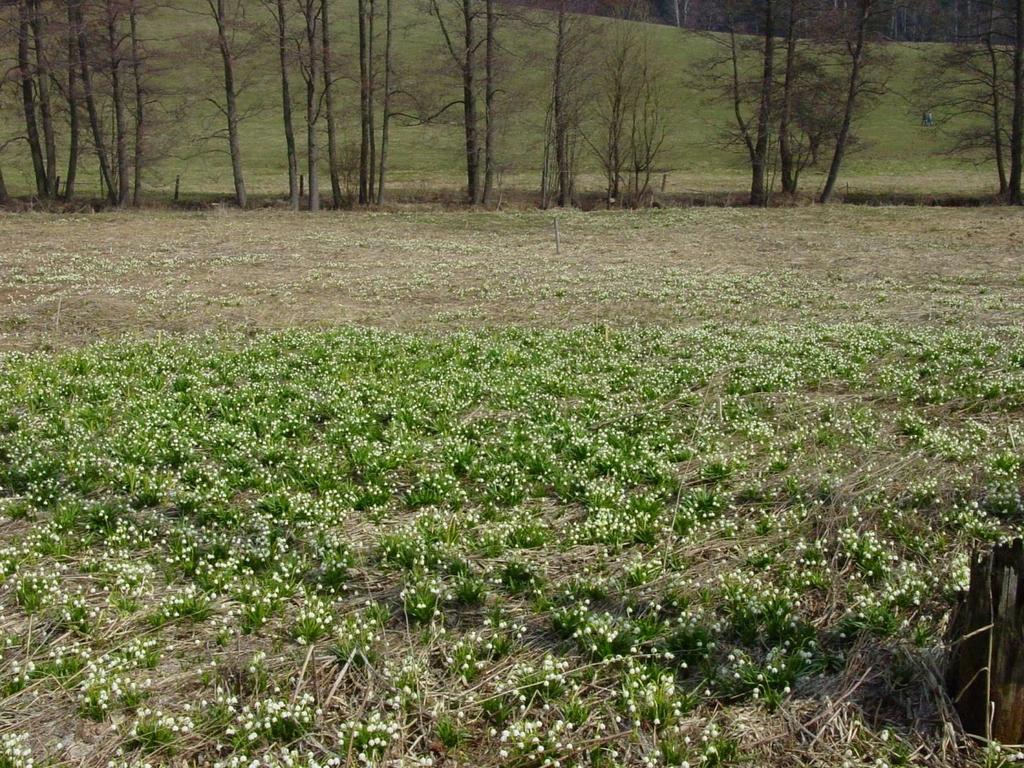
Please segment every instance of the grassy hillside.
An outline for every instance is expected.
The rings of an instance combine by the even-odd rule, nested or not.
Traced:
[[[860,150],[849,159],[843,183],[858,191],[975,192],[990,188],[990,173],[941,154],[946,141],[938,130],[922,128],[909,96],[932,46],[893,46],[889,92],[859,121]],[[163,69],[157,78],[169,92],[185,90],[185,97],[169,99],[188,108],[183,116],[152,131],[175,137],[175,145],[158,147],[163,156],[149,172],[147,187],[167,195],[179,173],[185,195],[229,193],[231,186],[229,165],[221,143],[207,138],[220,128],[221,119],[204,97],[219,91],[217,55],[199,50],[213,23],[203,16],[166,11],[145,24],[154,51],[162,51],[152,64]],[[660,165],[672,171],[668,179],[670,191],[741,190],[746,182],[744,159],[738,148],[724,146],[721,136],[732,124],[728,104],[711,102],[695,85],[700,67],[715,45],[708,37],[653,24],[647,28],[665,74],[669,134]],[[533,190],[539,183],[544,123],[553,40],[544,15],[538,12],[531,24],[509,23],[503,28],[505,88],[502,108],[507,116],[500,147],[506,188]],[[251,193],[279,194],[286,186],[279,89],[273,46],[264,44],[256,55],[241,58],[240,68],[247,78],[243,99],[250,114],[242,129],[245,167]],[[457,106],[435,123],[424,127],[403,119],[393,128],[391,166],[394,185],[417,195],[456,190],[462,183],[462,139]],[[396,68],[402,85],[421,96],[428,90],[439,104],[457,97],[459,86],[444,55],[443,42],[435,20],[414,3],[398,3]],[[354,74],[356,51],[354,0],[346,0],[334,15],[341,72],[338,115],[346,144],[358,139],[358,99]],[[13,193],[29,192],[31,179],[27,160],[10,149],[0,160]],[[594,19],[593,47],[620,21]],[[96,186],[91,159],[87,157],[82,189]],[[4,119],[18,125],[16,103],[5,103]],[[595,170],[592,156],[583,156],[583,171]],[[301,98],[302,83],[296,73],[292,89]],[[821,180],[810,175],[805,184],[814,188]]]

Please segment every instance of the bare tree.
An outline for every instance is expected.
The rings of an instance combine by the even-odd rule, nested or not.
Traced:
[[[29,145],[35,176],[37,194],[41,197],[47,197],[49,193],[46,168],[40,137],[37,119],[36,93],[30,54],[31,7],[28,0],[19,0],[18,45],[17,61],[21,88],[23,110],[26,128],[26,139]]]
[[[461,78],[464,135],[467,184],[467,201],[474,206],[482,201],[478,104],[477,106],[477,53],[478,45],[476,25],[478,13],[474,0],[457,0],[461,35],[457,43],[449,29],[449,24],[438,0],[431,0],[431,9],[440,26],[447,51]]]
[[[376,151],[376,123],[374,111],[375,95],[375,65],[374,46],[376,9],[375,0],[359,0],[358,7],[360,114],[359,199],[360,204],[368,204],[374,200],[377,164]]]
[[[106,40],[114,117],[115,177],[117,181],[117,190],[114,198],[118,206],[124,206],[129,200],[130,183],[126,108],[121,80],[123,65],[122,53],[121,8],[117,0],[105,0],[105,16],[107,36]]]
[[[548,139],[545,149],[544,166],[542,177],[542,205],[548,205],[552,199],[560,208],[574,205],[576,166],[580,141],[582,137],[582,117],[587,79],[586,64],[586,44],[592,30],[583,18],[570,14],[566,0],[559,0],[554,31],[555,42],[551,86],[551,101],[546,128]],[[552,152],[554,157],[554,174],[549,171]]]
[[[763,7],[763,36],[764,48],[760,89],[760,95],[753,152],[751,156],[752,178],[750,205],[765,206],[769,203],[769,191],[767,185],[767,179],[770,145],[770,137],[773,120],[773,107],[776,29],[775,28],[775,0],[760,0]]]
[[[242,163],[240,131],[241,115],[238,103],[239,88],[236,72],[235,33],[237,27],[244,18],[244,0],[206,0],[208,11],[216,26],[217,47],[220,55],[223,73],[224,104],[216,104],[226,118],[228,144],[236,203],[240,208],[246,208],[248,201]]]
[[[101,185],[105,187],[108,202],[116,204],[116,194],[110,167],[105,137],[96,96],[93,86],[92,71],[90,64],[89,46],[83,5],[86,0],[69,0],[69,13],[73,20],[73,33],[77,43],[77,56],[81,72],[82,89],[87,109],[94,149],[99,163]]]
[[[133,205],[137,206],[141,203],[143,175],[146,158],[146,87],[144,77],[144,54],[138,26],[139,22],[140,0],[130,0],[129,13],[129,23],[131,46],[131,60],[135,101],[134,176],[132,197]]]
[[[339,165],[338,142],[334,108],[334,71],[332,53],[329,10],[330,0],[321,0],[321,19],[322,41],[324,106],[328,140],[329,173],[332,190],[332,199],[334,208],[340,208],[343,203]]]
[[[1010,16],[1013,24],[1012,48],[1013,52],[1013,107],[1010,142],[1010,169],[1008,198],[1011,205],[1024,205],[1024,191],[1021,186],[1024,179],[1024,0],[1013,0]]]
[[[307,209],[311,212],[318,212],[320,207],[318,165],[319,161],[319,151],[317,129],[319,118],[319,101],[317,93],[317,85],[320,80],[320,71],[322,62],[321,53],[319,49],[320,39],[319,25],[321,21],[321,6],[319,0],[300,0],[300,9],[304,20],[306,36],[306,60],[302,70],[306,88],[307,159],[308,193]]]
[[[560,208],[572,204],[573,194],[573,178],[571,156],[570,110],[568,102],[566,67],[567,69],[567,51],[569,44],[569,22],[565,0],[561,1],[559,7],[557,29],[554,76],[553,77],[553,120],[557,183],[557,203]]]
[[[1010,129],[1005,103],[1012,103],[1012,72],[1011,51],[999,42],[999,14],[996,2],[983,3],[979,0],[975,3],[975,14],[961,19],[957,26],[962,36],[955,44],[942,49],[923,73],[916,87],[922,114],[937,114],[937,126],[952,133],[951,152],[995,164],[1000,196],[1006,196],[1009,190],[1006,150],[1009,141]]]
[[[798,192],[800,179],[804,170],[818,166],[832,151],[843,120],[845,83],[842,74],[824,65],[818,51],[811,50],[797,55],[793,68],[787,118],[784,129],[780,121],[780,167],[784,192],[793,196]],[[856,138],[852,133],[847,138],[848,148],[855,146]]]
[[[656,160],[664,144],[666,134],[658,63],[654,59],[648,26],[639,24],[617,24],[610,28],[605,39],[594,47],[603,53],[596,67],[594,94],[590,101],[596,105],[593,111],[593,121],[597,126],[593,138],[585,132],[584,137],[600,163],[606,178],[606,204],[644,205],[652,200],[650,181]],[[621,10],[621,18],[635,21],[648,20],[648,11],[641,3],[629,2]]]
[[[778,137],[779,163],[782,191],[791,196],[797,194],[801,174],[806,169],[817,165],[824,154],[831,150],[842,123],[845,83],[841,71],[829,66],[820,46],[804,32],[816,27],[816,7],[813,0],[789,0],[786,10],[786,26],[784,75],[779,100],[779,122]],[[854,136],[847,139],[848,145],[853,144]]]
[[[497,80],[497,37],[498,15],[494,0],[486,0],[485,12],[486,24],[485,47],[485,100],[484,183],[481,202],[485,205],[491,204],[494,192],[496,165],[497,106],[496,102],[498,89]]]
[[[39,107],[39,114],[45,150],[46,182],[46,196],[54,196],[58,194],[56,187],[57,167],[56,134],[55,130],[53,108],[51,104],[50,93],[51,69],[48,61],[51,53],[47,45],[47,28],[48,24],[43,12],[40,0],[30,0],[31,24],[35,56],[35,76]]]
[[[289,188],[289,202],[292,210],[298,210],[300,203],[299,175],[291,90],[289,47],[288,15],[285,0],[264,0],[264,4],[273,19],[279,72],[281,85],[282,111],[282,118],[285,141]]]
[[[384,90],[383,99],[382,120],[376,203],[381,207],[385,201],[385,186],[388,156],[390,123],[392,116],[391,112],[393,81],[393,29],[394,25],[392,0],[385,0],[385,16]]]
[[[298,210],[300,204],[299,173],[294,124],[290,72],[288,15],[285,0],[264,0],[264,4],[273,19],[281,86],[282,108],[282,118],[286,149],[286,157],[289,185],[289,202],[292,210]]]
[[[358,0],[359,44],[359,205],[367,205],[371,200],[371,178],[374,173],[371,147],[374,141],[373,106],[373,32],[371,24],[370,0]]]
[[[797,190],[797,177],[796,160],[793,146],[792,125],[797,82],[798,49],[804,20],[803,13],[807,4],[804,0],[787,0],[786,7],[785,34],[785,57],[783,89],[780,107],[779,140],[780,167],[783,192],[792,196]]]
[[[368,157],[367,161],[368,175],[367,204],[375,199],[377,156],[375,107],[376,99],[376,60],[374,51],[376,32],[376,0],[367,0],[367,48],[366,52],[368,89],[367,94],[367,115]]]
[[[848,78],[842,120],[836,137],[831,161],[826,180],[819,199],[822,204],[831,200],[845,156],[849,147],[854,117],[862,97],[872,90],[874,86],[864,75],[868,41],[872,22],[882,14],[884,0],[854,0],[853,7],[838,10],[840,34],[838,38],[848,60]]]
[[[739,143],[745,150],[751,171],[750,204],[760,206],[768,205],[770,195],[768,173],[771,156],[773,128],[776,110],[775,91],[776,6],[780,0],[724,0],[716,10],[714,26],[725,31],[708,36],[719,48],[709,59],[699,63],[696,81],[700,86],[725,95],[730,104],[734,128],[727,134],[729,143]]]
[[[637,26],[629,24],[612,26],[609,41],[601,46],[602,58],[598,66],[594,121],[598,127],[594,138],[587,137],[588,143],[601,165],[606,178],[606,189],[605,202],[609,207],[621,201],[621,187],[627,159],[626,140],[626,124],[628,105],[635,87],[634,66],[637,56]]]
[[[988,27],[984,37],[990,76],[988,92],[990,97],[991,111],[991,133],[995,158],[999,180],[1000,195],[1006,195],[1009,189],[1009,182],[1006,176],[1003,143],[1003,100],[1002,95],[1004,78],[1000,64],[1000,56],[994,43],[994,26],[995,8],[994,2],[988,15]]]
[[[74,0],[65,0],[67,20],[67,90],[66,95],[69,119],[69,150],[64,195],[66,200],[71,200],[75,194],[80,148],[80,110],[78,94],[78,77],[77,72],[80,68],[76,35],[75,31]]]
[[[637,87],[630,103],[630,138],[631,204],[635,206],[649,205],[652,199],[651,176],[664,145],[666,136],[666,129],[658,67],[652,62],[649,51],[645,50],[639,62]]]

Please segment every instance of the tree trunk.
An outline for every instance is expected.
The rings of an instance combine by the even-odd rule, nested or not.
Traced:
[[[467,172],[467,199],[470,204],[476,205],[481,202],[477,100],[476,89],[476,55],[475,22],[472,4],[472,0],[462,0],[464,44],[464,58],[462,70],[465,145]]]
[[[969,734],[1004,744],[1024,744],[1024,586],[1024,540],[1018,539],[1012,543],[997,545],[994,550],[974,558],[971,565],[969,592],[954,612],[950,636],[953,646],[947,678],[949,689],[965,729]]]
[[[1014,4],[1014,19],[1015,27],[1013,59],[1013,81],[1014,99],[1011,132],[1011,165],[1009,181],[1009,202],[1013,205],[1024,205],[1024,193],[1022,193],[1022,173],[1024,173],[1024,0],[1017,0]]]
[[[77,40],[78,59],[81,69],[81,80],[88,113],[93,142],[100,168],[100,176],[101,192],[105,187],[108,203],[117,204],[110,170],[108,154],[98,108],[92,86],[92,77],[89,65],[88,47],[82,11],[82,0],[70,0],[74,10],[74,29]]]
[[[108,49],[111,83],[111,90],[115,121],[114,128],[117,188],[116,199],[119,206],[125,205],[129,200],[130,181],[128,157],[126,113],[123,90],[121,84],[121,67],[119,29],[119,11],[115,8],[113,0],[107,0],[106,8],[107,16]]]
[[[135,139],[133,168],[134,174],[132,202],[136,207],[141,203],[143,172],[145,159],[145,96],[143,82],[143,65],[138,32],[138,6],[139,0],[133,0],[129,10],[131,45],[132,67],[135,96]]]
[[[18,35],[18,65],[24,115],[26,126],[26,138],[30,148],[36,183],[36,190],[39,197],[44,198],[48,196],[47,175],[39,134],[36,111],[35,85],[29,57],[30,11],[28,0],[21,0],[19,7],[20,13]]]
[[[9,198],[8,192],[4,178],[2,168],[0,168],[0,204],[4,204],[8,202]]]
[[[755,145],[750,133],[749,127],[742,114],[742,94],[739,63],[739,51],[735,26],[732,20],[730,19],[728,31],[730,46],[731,84],[730,82],[732,101],[733,115],[737,125],[737,129],[743,140],[752,168],[754,163],[755,153]]]
[[[308,65],[307,92],[306,97],[307,139],[308,211],[317,212],[320,208],[318,166],[319,152],[317,134],[318,108],[316,86],[320,76],[319,67],[321,56],[317,49],[318,41],[316,0],[305,0],[305,18],[309,60]]]
[[[488,206],[492,202],[496,169],[495,152],[497,126],[496,121],[495,104],[497,91],[496,74],[496,66],[497,44],[496,40],[497,14],[495,7],[495,0],[486,0],[486,28],[485,73],[486,84],[485,93],[485,147],[483,203]]]
[[[375,0],[368,0],[367,37],[367,57],[368,87],[367,102],[368,124],[369,153],[368,166],[368,202],[372,202],[375,198],[375,184],[377,161],[377,157],[375,109],[375,84],[376,74],[375,69],[374,46],[376,10]]]
[[[568,25],[566,2],[562,0],[559,7],[553,90],[553,121],[556,168],[558,179],[556,203],[560,208],[572,205],[572,195],[571,162],[569,148],[568,125],[565,85],[565,56],[567,43]]]
[[[837,137],[833,155],[825,185],[820,197],[820,203],[828,203],[831,199],[845,155],[850,135],[857,97],[861,87],[861,73],[866,42],[867,26],[872,0],[858,0],[859,15],[855,42],[852,52],[851,68],[843,119]]]
[[[39,0],[31,0],[31,24],[34,42],[37,86],[41,127],[44,142],[47,196],[55,196],[59,193],[56,188],[57,168],[57,157],[55,131],[50,96],[50,71],[47,57],[48,53],[45,40],[44,21]]]
[[[67,78],[69,121],[69,152],[64,194],[65,200],[70,200],[74,197],[80,148],[80,120],[76,71],[79,67],[77,43],[75,37],[75,22],[72,2],[67,2],[67,21],[68,63]]]
[[[386,0],[385,8],[386,16],[385,41],[385,74],[382,121],[377,191],[377,205],[382,206],[385,201],[385,188],[389,134],[389,128],[391,116],[392,60],[392,41],[393,31],[392,0]]]
[[[774,62],[775,40],[774,17],[774,0],[765,0],[764,37],[763,66],[756,138],[752,166],[752,180],[750,198],[750,205],[763,207],[768,205],[767,172],[770,143],[772,108],[772,95],[774,87]]]
[[[361,129],[360,142],[359,183],[358,201],[362,206],[370,202],[369,164],[370,152],[369,93],[368,27],[367,0],[358,0],[359,69],[360,73],[360,125]]]
[[[339,162],[335,119],[334,115],[333,82],[333,65],[331,51],[329,16],[329,6],[330,0],[321,0],[321,18],[323,73],[327,132],[328,136],[328,146],[329,168],[333,205],[335,209],[341,208],[343,202],[339,170]]]
[[[281,71],[282,93],[282,111],[287,153],[287,159],[289,179],[289,195],[290,205],[293,210],[298,210],[300,205],[298,160],[296,146],[288,66],[287,37],[287,20],[284,0],[276,0],[277,14],[278,50]]]
[[[994,158],[996,163],[999,185],[999,195],[1004,198],[1009,190],[1005,161],[1005,152],[1003,144],[1002,115],[1002,97],[999,85],[1000,72],[999,65],[999,55],[993,40],[995,15],[996,10],[994,2],[990,9],[988,29],[985,38],[986,49],[989,57],[991,80],[992,133]]]
[[[794,73],[797,45],[797,0],[789,0],[789,17],[787,23],[786,57],[782,104],[780,120],[779,143],[781,178],[783,192],[788,195],[795,195],[797,191],[798,176],[794,154],[792,149],[791,124],[793,103]]]
[[[225,109],[228,126],[228,139],[236,204],[241,208],[247,207],[247,196],[243,172],[239,131],[239,118],[234,66],[234,57],[231,48],[227,24],[227,12],[224,0],[209,0],[214,13],[218,34],[218,46],[222,61],[225,93]]]

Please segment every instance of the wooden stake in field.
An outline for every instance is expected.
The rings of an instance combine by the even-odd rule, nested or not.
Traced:
[[[554,230],[556,250],[556,255],[560,255],[560,237],[559,222],[557,216],[554,219]]]
[[[1010,543],[996,546],[992,551],[975,556],[971,566],[969,591],[955,611],[950,636],[953,646],[947,678],[950,692],[966,732],[977,737],[1007,745],[1024,743],[1024,540],[1018,539]]]

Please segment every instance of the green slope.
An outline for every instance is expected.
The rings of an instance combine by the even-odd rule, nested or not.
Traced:
[[[172,95],[165,102],[188,107],[182,117],[161,114],[162,124],[154,127],[154,142],[153,150],[161,155],[149,171],[146,186],[154,193],[168,195],[179,173],[186,196],[226,194],[231,190],[230,168],[221,141],[208,139],[223,122],[205,96],[219,92],[217,54],[203,51],[212,23],[202,15],[165,11],[144,23],[154,55],[155,80]],[[893,63],[888,92],[859,122],[860,148],[848,161],[842,183],[862,191],[975,192],[990,188],[990,172],[949,157],[941,152],[948,142],[938,130],[922,128],[911,100],[913,85],[935,47],[894,45],[889,47]],[[728,104],[716,103],[696,87],[701,64],[716,45],[708,37],[651,24],[647,29],[665,77],[668,138],[659,165],[670,170],[669,190],[742,190],[746,181],[743,155],[720,138],[731,127]],[[505,117],[499,148],[506,189],[533,190],[539,182],[553,37],[542,14],[535,14],[530,24],[509,22],[502,30],[505,75],[502,107]],[[280,95],[274,44],[264,44],[255,55],[243,57],[239,65],[246,78],[243,100],[249,115],[242,128],[245,171],[252,194],[279,195],[287,185],[283,135],[280,126]],[[390,163],[394,187],[412,197],[455,192],[462,185],[462,138],[457,106],[432,125],[412,125],[401,119],[393,126]],[[459,91],[436,21],[417,3],[401,2],[396,29],[396,67],[402,85],[421,96],[429,92],[439,104],[456,97]],[[356,41],[354,0],[344,0],[333,14],[340,71],[338,116],[345,144],[353,148],[358,135],[358,97],[355,83]],[[26,153],[17,145],[0,158],[12,193],[28,193],[31,181]],[[293,78],[300,143],[305,129],[301,122],[303,85],[297,74]],[[619,21],[593,19],[592,47]],[[97,188],[92,159],[87,157],[81,184],[82,192]],[[2,119],[10,129],[18,124],[17,105],[9,94]],[[597,171],[593,159],[583,153],[583,172]],[[249,17],[264,20],[263,7],[253,3]],[[810,189],[821,181],[813,172],[805,184]],[[584,179],[583,186],[600,187],[597,177]]]

